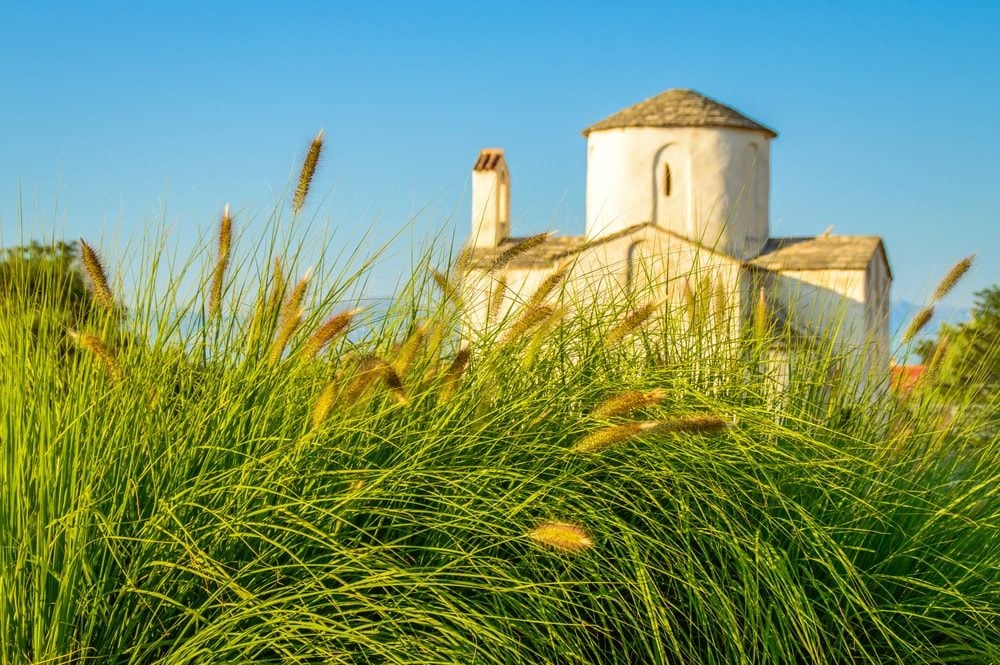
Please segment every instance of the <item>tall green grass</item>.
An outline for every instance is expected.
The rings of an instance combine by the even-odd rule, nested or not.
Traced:
[[[304,271],[293,249],[272,248],[258,264],[242,256],[238,220],[231,256],[207,251],[182,264],[204,289],[184,294],[179,274],[158,292],[152,273],[129,289],[140,301],[121,303],[123,266],[107,265],[115,308],[94,300],[95,317],[72,337],[64,324],[30,325],[56,305],[39,295],[6,301],[0,332],[0,657],[2,663],[863,663],[1000,663],[1000,440],[982,441],[948,428],[935,405],[885,394],[859,402],[830,350],[801,351],[786,392],[776,393],[762,362],[768,345],[757,332],[731,345],[706,332],[693,345],[682,312],[657,309],[648,325],[620,326],[644,299],[603,311],[561,312],[515,336],[491,333],[464,347],[455,275],[437,277],[454,287],[441,290],[424,267],[415,271],[386,312],[361,311],[318,354],[310,337],[332,316],[358,306],[348,298],[367,275],[318,264],[299,302],[289,302]],[[155,267],[162,244],[144,247],[141,264]],[[293,317],[298,320],[278,352],[273,341]]]

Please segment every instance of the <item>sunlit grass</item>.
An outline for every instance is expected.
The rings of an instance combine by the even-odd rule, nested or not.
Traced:
[[[766,347],[752,329],[735,347],[709,335],[692,345],[681,313],[639,297],[608,312],[534,303],[505,329],[463,346],[459,286],[444,264],[416,271],[386,312],[358,311],[348,297],[367,273],[318,264],[307,279],[293,248],[274,248],[260,267],[240,257],[238,233],[225,276],[212,252],[183,264],[203,268],[205,290],[193,297],[132,284],[144,301],[128,303],[98,285],[94,319],[71,335],[62,321],[38,325],[55,302],[10,300],[0,327],[0,661],[12,663],[400,662],[415,663],[987,663],[1000,661],[1000,445],[951,430],[934,404],[885,396],[855,400],[849,371],[831,379],[832,351],[802,351],[786,392],[777,395],[761,361]]]

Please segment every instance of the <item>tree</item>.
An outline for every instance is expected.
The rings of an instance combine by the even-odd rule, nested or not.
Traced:
[[[999,426],[997,411],[1000,407],[1000,285],[995,285],[976,293],[970,320],[956,325],[942,324],[936,339],[923,342],[916,349],[926,367],[925,389],[931,391],[951,405],[963,407],[963,411],[978,417],[985,416],[986,435],[995,434]]]
[[[37,332],[40,325],[60,325],[70,327],[78,327],[92,318],[95,312],[91,302],[91,295],[76,265],[77,243],[59,241],[48,245],[33,241],[27,245],[4,249],[0,265],[0,310],[7,316],[23,316]]]

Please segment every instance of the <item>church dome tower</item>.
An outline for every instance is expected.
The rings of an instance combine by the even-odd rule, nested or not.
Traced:
[[[769,237],[769,143],[778,134],[732,108],[692,90],[672,89],[618,112],[584,130],[587,139],[586,234],[590,240],[615,233],[633,225],[650,222],[680,236],[739,258],[755,257]]]

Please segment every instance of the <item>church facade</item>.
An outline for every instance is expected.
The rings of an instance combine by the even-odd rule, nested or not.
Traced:
[[[471,255],[464,281],[472,329],[485,328],[498,301],[510,319],[548,277],[560,270],[566,274],[561,290],[548,297],[579,304],[590,298],[612,299],[639,292],[660,293],[666,301],[681,304],[699,289],[728,294],[736,314],[726,319],[734,334],[750,323],[754,311],[766,311],[797,339],[833,344],[837,352],[854,360],[866,375],[882,383],[889,372],[889,293],[892,277],[882,239],[876,236],[841,236],[828,231],[812,237],[771,237],[769,224],[770,144],[778,134],[732,108],[694,91],[674,88],[614,114],[582,131],[587,141],[586,226],[582,236],[551,237],[496,269],[496,260],[519,242],[510,229],[510,175],[502,149],[482,149],[472,171],[472,234],[467,247]]]

